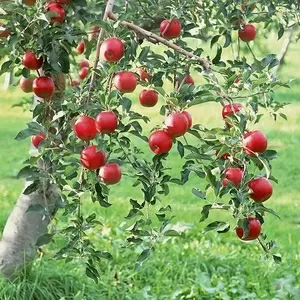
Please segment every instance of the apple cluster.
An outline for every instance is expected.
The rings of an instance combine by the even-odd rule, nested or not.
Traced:
[[[267,149],[268,143],[266,136],[259,130],[255,130],[253,131],[248,131],[243,134],[242,146],[245,153],[249,156],[255,156],[259,153],[263,153]],[[272,196],[273,190],[271,182],[266,177],[258,177],[248,181],[247,186],[249,190],[249,197],[256,202],[260,203],[266,201]],[[239,188],[244,178],[244,169],[237,167],[224,169],[222,184],[225,187],[231,184],[237,188]],[[238,237],[244,240],[252,240],[259,237],[261,230],[261,224],[259,220],[253,217],[249,217],[247,220],[248,226],[248,234],[244,237],[244,232],[242,227],[237,227],[236,230]],[[234,103],[223,106],[222,116],[226,123],[226,126],[230,128],[232,125],[228,117],[232,116],[240,112],[243,107],[241,103]],[[231,154],[229,153],[223,153],[220,158],[225,160],[230,158]]]

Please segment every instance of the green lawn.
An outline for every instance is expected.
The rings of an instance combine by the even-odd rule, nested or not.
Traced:
[[[268,233],[269,238],[276,240],[283,258],[282,264],[278,265],[263,257],[263,253],[257,243],[241,243],[232,231],[222,235],[211,233],[204,236],[201,231],[205,225],[198,222],[203,202],[191,193],[191,189],[199,184],[199,179],[195,176],[183,187],[175,185],[170,186],[170,193],[163,201],[163,205],[171,204],[175,218],[174,223],[191,225],[185,239],[172,239],[165,243],[157,245],[150,258],[138,271],[134,272],[134,266],[139,250],[122,248],[125,236],[124,228],[131,223],[124,219],[129,207],[129,198],[139,197],[139,192],[131,187],[129,178],[125,176],[123,181],[114,187],[111,194],[112,207],[107,209],[101,208],[87,200],[85,211],[95,211],[104,226],[100,229],[101,233],[93,232],[95,242],[103,250],[107,249],[113,253],[115,259],[113,263],[104,262],[99,267],[102,278],[97,286],[92,280],[84,279],[84,270],[79,262],[66,263],[52,260],[51,256],[59,240],[44,248],[45,257],[36,261],[33,271],[26,279],[10,284],[0,280],[0,300],[23,299],[156,299],[300,299],[300,270],[299,266],[300,244],[300,223],[299,212],[300,174],[298,149],[300,148],[300,106],[298,100],[300,89],[297,85],[300,79],[300,63],[294,64],[300,48],[293,45],[281,74],[283,78],[297,77],[292,90],[281,90],[276,97],[285,102],[293,102],[284,110],[289,118],[288,122],[281,120],[274,122],[267,115],[259,125],[268,136],[270,147],[278,151],[279,157],[273,164],[274,176],[278,178],[279,184],[275,186],[274,196],[266,203],[280,214],[281,220],[269,215],[264,228]],[[13,138],[29,119],[30,115],[17,108],[10,107],[24,96],[17,90],[11,90],[0,95],[0,156],[2,160],[0,171],[0,232],[22,188],[23,182],[14,178],[28,154],[29,140],[17,143]],[[220,106],[213,104],[206,104],[191,110],[194,120],[208,127],[223,124],[220,115]],[[182,162],[174,150],[168,158],[174,173],[180,170]],[[157,123],[160,117],[155,109],[139,109]],[[227,213],[214,213],[210,218],[227,219]],[[145,152],[152,155],[145,146]]]

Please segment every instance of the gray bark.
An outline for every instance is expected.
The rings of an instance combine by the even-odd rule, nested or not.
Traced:
[[[279,71],[282,66],[283,63],[292,41],[293,32],[295,27],[295,25],[291,27],[287,30],[287,32],[286,37],[284,41],[280,52],[277,56],[278,61],[278,65],[274,68],[274,77],[277,78],[278,74]]]
[[[37,190],[29,195],[24,195],[23,192],[17,201],[15,206],[6,223],[0,243],[0,274],[9,279],[14,279],[36,256],[38,247],[36,243],[39,237],[47,233],[47,228],[56,212],[55,208],[58,197],[60,198],[60,192],[57,186],[44,179]],[[56,74],[52,76],[55,84],[55,93],[51,100],[54,101],[62,101],[65,89],[65,74]],[[50,162],[46,162],[38,161],[38,168],[47,168],[49,171]],[[42,206],[44,211],[27,211],[32,205],[36,205],[41,208]],[[48,110],[47,115],[48,122],[53,118],[53,111]],[[31,145],[31,155],[35,155],[36,150]],[[31,184],[32,182],[26,180],[25,188]],[[34,97],[34,105],[40,98]],[[43,74],[42,69],[39,73]]]
[[[13,81],[13,73],[11,72],[9,72],[5,74],[5,79],[3,85],[3,90],[7,90],[12,83]]]
[[[0,244],[0,273],[7,278],[12,279],[29,263],[35,258],[37,251],[36,243],[38,238],[47,232],[47,227],[51,221],[51,217],[54,213],[56,200],[59,196],[59,192],[55,185],[45,184],[38,189],[39,190],[29,195],[21,194],[12,212],[7,221]],[[32,211],[26,212],[28,208],[33,205],[42,205],[45,209],[45,213],[38,211]],[[32,182],[26,182],[25,189],[30,183]]]

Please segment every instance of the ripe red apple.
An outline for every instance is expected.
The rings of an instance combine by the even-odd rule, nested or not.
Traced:
[[[163,20],[160,24],[160,31],[162,36],[166,38],[175,38],[180,36],[181,32],[181,24],[179,20],[177,19],[174,19],[170,20]]]
[[[8,38],[7,37],[9,36],[9,32],[8,29],[5,28],[3,23],[1,21],[0,23],[0,27],[4,28],[2,29],[0,29],[0,37]]]
[[[26,93],[30,93],[33,92],[33,82],[35,78],[28,78],[22,77],[20,81],[20,86],[22,90]]]
[[[229,168],[224,171],[225,176],[222,181],[222,185],[226,187],[227,186],[229,181],[237,187],[239,187],[240,183],[241,183],[243,176],[243,171],[239,168]]]
[[[246,153],[251,156],[254,156],[256,152],[261,153],[262,153],[267,149],[268,143],[267,138],[261,131],[257,130],[253,131],[250,131],[244,134],[243,139],[243,146],[245,153]]]
[[[263,202],[269,199],[272,195],[273,190],[271,182],[267,179],[263,177],[258,178],[254,179],[253,179],[248,182],[248,186],[252,191],[249,196],[256,202]]]
[[[80,161],[82,165],[86,168],[90,170],[94,170],[98,169],[103,166],[106,163],[106,159],[105,152],[102,150],[97,151],[97,147],[94,145],[90,145],[83,149],[80,155]]]
[[[172,138],[166,131],[162,130],[159,130],[155,131],[150,135],[148,143],[150,148],[154,153],[159,154],[165,153],[169,152],[172,147],[173,142]]]
[[[47,4],[46,7],[47,12],[51,12],[55,13],[55,16],[53,16],[49,19],[51,19],[51,24],[58,23],[62,24],[64,22],[65,18],[65,11],[62,5],[58,3],[54,2],[51,2]]]
[[[78,53],[79,54],[83,54],[85,50],[85,42],[82,40],[78,45],[76,49]]]
[[[110,185],[118,183],[121,180],[122,174],[120,166],[116,163],[110,163],[100,168],[99,175],[99,176],[105,184]]]
[[[28,6],[34,6],[32,5],[36,4],[36,0],[24,0],[23,3]]]
[[[256,35],[256,27],[252,24],[247,24],[243,26],[243,29],[240,29],[238,32],[239,37],[242,41],[247,42],[249,42],[255,39]]]
[[[33,82],[33,92],[34,92],[36,96],[46,99],[51,97],[54,92],[55,88],[54,82],[53,82],[52,78],[45,76],[40,76],[42,77],[35,78]]]
[[[187,118],[188,122],[188,128],[189,130],[192,126],[192,117],[190,113],[186,111],[182,111],[181,113]]]
[[[145,68],[142,67],[138,69],[138,73],[141,81],[146,81],[146,79],[149,83],[151,80],[151,76]]]
[[[29,51],[28,51],[23,55],[22,64],[28,69],[33,70],[37,70],[41,68],[43,64],[43,57],[38,58],[33,52]]]
[[[95,120],[94,118],[87,116],[82,116],[76,121],[73,127],[75,134],[78,138],[84,141],[89,141],[95,138],[97,134],[97,132]]]
[[[187,132],[189,124],[189,121],[185,114],[180,113],[182,112],[176,112],[178,113],[174,113],[168,116],[165,121],[166,131],[171,137],[176,137],[184,135]]]
[[[227,152],[223,154],[222,154],[220,158],[224,160],[228,159],[231,155],[231,154]],[[217,156],[220,150],[216,150],[216,154]]]
[[[115,132],[116,129],[118,125],[118,119],[115,113],[111,111],[104,111],[100,113],[99,113],[96,118],[96,128],[99,133],[103,133],[108,134]]]
[[[141,91],[139,95],[139,101],[142,106],[148,107],[152,107],[156,105],[158,101],[158,94],[155,90],[149,89],[145,89]]]
[[[79,72],[79,78],[82,80],[84,80],[87,76],[89,72],[89,68],[87,67],[82,68]]]
[[[100,55],[103,60],[110,62],[116,62],[120,60],[123,57],[125,49],[123,42],[120,39],[116,38],[112,37],[114,38],[109,38],[104,41],[101,46],[100,51]]]
[[[185,83],[185,84],[189,84],[194,85],[194,81],[193,77],[189,74],[186,76]]]
[[[76,87],[80,85],[80,81],[77,79],[72,79],[70,83],[71,88],[72,87]]]
[[[79,65],[80,67],[80,69],[85,68],[89,68],[89,61],[88,60],[84,60],[82,61],[81,61]]]
[[[239,112],[242,108],[243,107],[242,104],[238,103],[231,103],[233,104],[228,104],[223,106],[222,113],[223,120],[224,118],[225,120],[227,116],[230,116],[235,114]]]
[[[137,85],[137,80],[136,76],[133,72],[121,71],[116,74],[114,78],[114,86],[122,93],[129,93],[134,91]]]
[[[97,38],[98,33],[99,35],[100,27],[98,26],[92,26],[91,29],[91,33],[89,34],[88,41],[92,41],[96,36]]]
[[[261,230],[261,224],[259,220],[254,217],[250,217],[247,219],[248,225],[248,234],[247,236],[243,238],[244,232],[243,228],[241,227],[237,227],[236,229],[236,233],[239,238],[243,240],[253,240],[259,237]]]
[[[42,132],[39,133],[39,134],[32,136],[31,140],[32,144],[35,148],[38,148],[40,143],[46,138],[46,135]]]

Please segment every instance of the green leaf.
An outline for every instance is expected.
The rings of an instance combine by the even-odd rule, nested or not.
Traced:
[[[212,61],[213,64],[218,64],[220,62],[222,53],[222,47],[219,45],[218,44],[217,51],[216,55]]]
[[[126,219],[130,219],[135,216],[139,215],[143,215],[143,214],[139,209],[135,208],[134,208],[130,210],[128,214],[125,218]]]
[[[202,222],[204,221],[208,218],[210,210],[212,206],[211,204],[206,204],[208,205],[204,205],[202,208],[200,221],[198,222]]]
[[[136,270],[140,267],[141,267],[143,263],[147,260],[150,255],[151,251],[148,247],[147,249],[144,249],[141,254],[140,254],[138,258],[135,266],[135,270]]]
[[[192,192],[193,194],[198,197],[202,199],[206,199],[206,193],[201,191],[201,190],[194,188],[193,187]]]
[[[43,206],[40,204],[33,204],[31,205],[27,208],[26,213],[31,212],[36,212],[41,214],[44,215],[45,211],[46,211],[44,206]]]
[[[26,188],[23,192],[24,195],[28,195],[32,193],[38,189],[40,184],[40,181],[38,180],[36,180],[28,186]]]
[[[184,156],[184,146],[178,139],[177,142],[177,149],[179,153],[181,158]]]
[[[230,229],[230,225],[228,223],[224,222],[215,221],[209,224],[204,228],[202,232],[205,233],[209,232],[210,231],[215,230],[219,233],[224,233],[229,231]]]
[[[278,40],[281,39],[282,35],[283,37],[284,32],[284,28],[283,24],[279,23],[278,38]]]
[[[169,230],[168,230],[164,232],[164,236],[177,237],[183,237],[181,236],[183,235],[175,230],[171,229]]]
[[[280,254],[273,254],[272,256],[275,263],[279,263],[278,264],[282,262],[282,258]]]
[[[47,244],[51,241],[54,235],[55,234],[51,234],[47,233],[46,234],[39,236],[37,240],[35,245],[39,247],[40,246]]]

